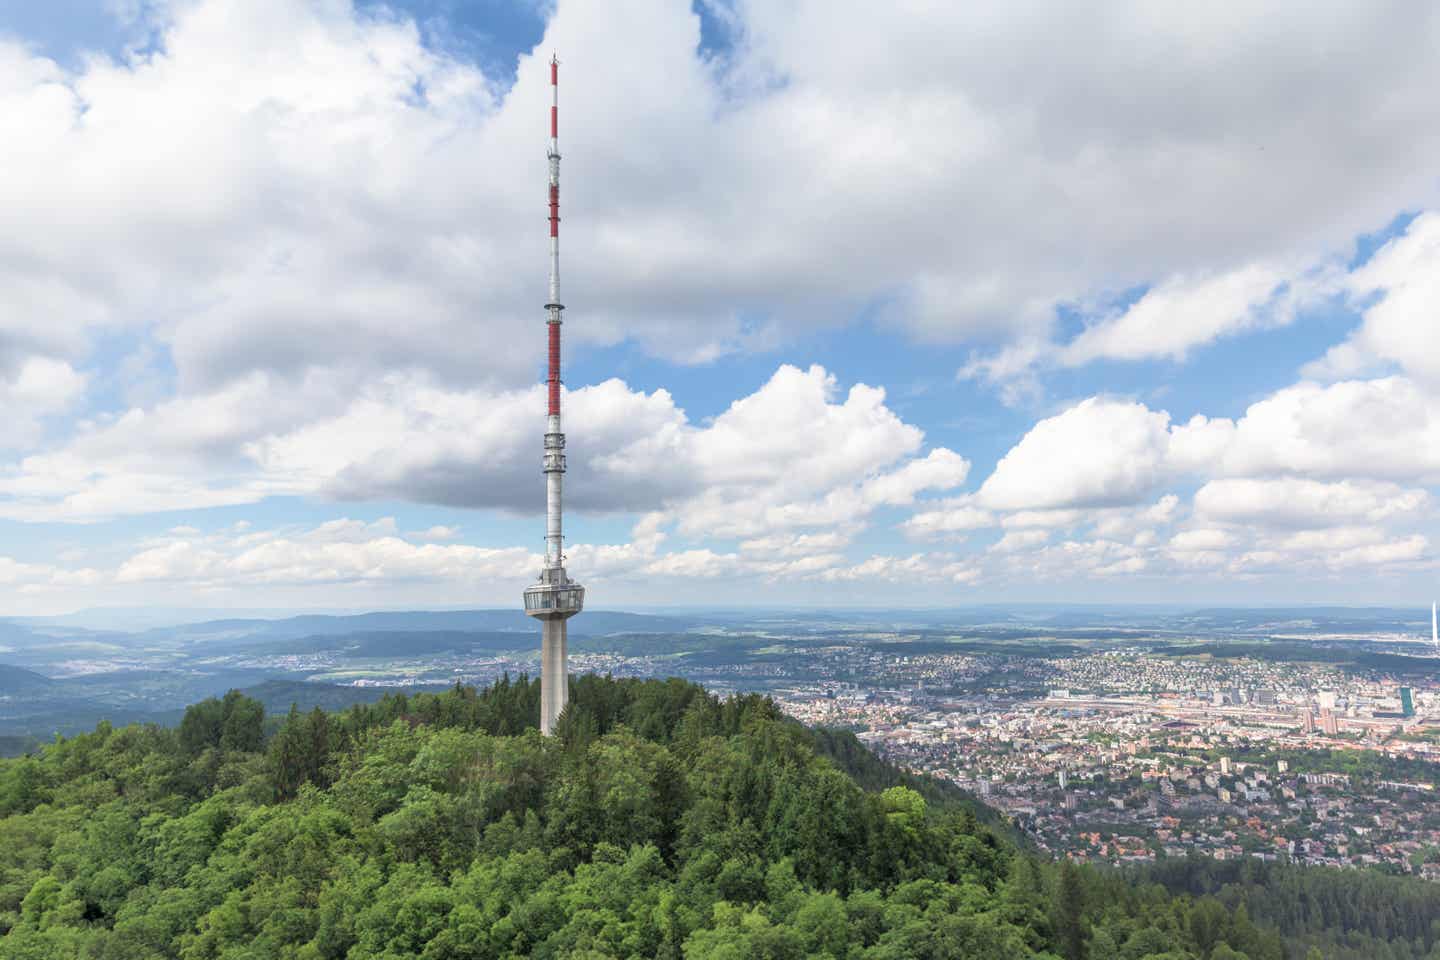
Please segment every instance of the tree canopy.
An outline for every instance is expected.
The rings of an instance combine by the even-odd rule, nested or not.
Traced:
[[[1144,960],[1302,960],[1313,947],[1326,959],[1439,960],[1440,911],[1428,886],[1404,880],[1383,905],[1343,874],[1313,884],[1304,870],[1270,877],[1204,873],[1201,867],[1143,876],[1046,862],[1017,847],[999,825],[953,791],[893,769],[843,736],[806,730],[758,695],[720,699],[684,681],[618,680],[578,677],[556,737],[538,735],[539,683],[505,679],[482,691],[460,686],[441,694],[396,695],[338,713],[292,711],[267,721],[259,703],[237,692],[190,707],[178,728],[101,726],[0,766],[0,958],[176,958],[180,960],[370,960],[541,957],[723,959],[727,958]],[[1274,881],[1287,891],[1278,908],[1254,892]]]

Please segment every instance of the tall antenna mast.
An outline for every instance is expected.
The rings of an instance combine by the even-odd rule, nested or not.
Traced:
[[[558,61],[553,54],[550,66],[552,97],[548,154],[549,181],[548,192],[550,251],[549,295],[547,303],[548,365],[547,381],[548,407],[544,469],[547,479],[546,568],[557,568],[563,565],[562,498],[561,489],[565,465],[564,450],[565,440],[561,427],[560,369],[562,312],[564,308],[560,300],[559,256],[559,182],[560,154],[558,148]]]
[[[558,60],[552,55],[550,70],[552,94],[548,156],[549,181],[548,192],[550,250],[549,300],[545,305],[548,342],[547,416],[544,440],[543,470],[546,481],[546,512],[545,559],[539,580],[524,591],[525,613],[542,621],[541,680],[541,733],[551,734],[568,701],[568,658],[566,621],[583,608],[584,588],[568,578],[564,566],[562,508],[563,476],[566,470],[565,439],[561,423],[561,334],[563,305],[560,301],[559,257],[559,182],[560,156],[558,145]]]

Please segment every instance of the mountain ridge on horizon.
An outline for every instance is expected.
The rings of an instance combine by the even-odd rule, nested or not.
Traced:
[[[993,603],[924,608],[866,607],[684,607],[667,610],[589,610],[572,624],[571,633],[577,636],[602,636],[607,634],[684,632],[730,620],[813,620],[816,624],[839,621],[886,622],[895,628],[962,627],[1010,622],[1064,626],[1136,618],[1135,627],[1146,628],[1149,618],[1255,621],[1252,626],[1333,618],[1332,629],[1408,631],[1429,626],[1429,608],[1386,605],[1183,606],[1168,604]],[[518,607],[366,609],[337,612],[223,611],[177,608],[142,616],[126,608],[94,608],[56,617],[0,617],[0,641],[62,636],[100,640],[106,637],[249,639],[279,639],[374,630],[412,632],[443,630],[528,633],[534,625]],[[234,615],[202,616],[214,612]]]

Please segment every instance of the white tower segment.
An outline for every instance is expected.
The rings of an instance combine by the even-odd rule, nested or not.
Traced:
[[[1439,605],[1432,601],[1432,644],[1434,645],[1437,655],[1440,655],[1440,617],[1437,617],[1437,608]]]
[[[565,469],[565,438],[561,424],[560,372],[561,316],[558,233],[559,225],[558,62],[552,55],[551,68],[552,101],[551,112],[551,133],[548,150],[549,179],[548,196],[550,233],[550,278],[546,325],[548,334],[547,419],[544,440],[543,470],[546,480],[546,545],[544,565],[538,581],[524,591],[525,613],[542,621],[540,728],[543,734],[551,734],[568,700],[567,620],[583,609],[584,587],[569,579],[564,567],[562,509],[562,488]]]

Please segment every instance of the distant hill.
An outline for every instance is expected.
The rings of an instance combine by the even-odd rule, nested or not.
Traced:
[[[0,757],[19,755],[36,742],[48,742],[56,734],[69,735],[88,730],[103,720],[117,727],[132,723],[151,723],[172,727],[180,722],[184,709],[150,705],[121,706],[112,695],[97,700],[96,691],[105,691],[107,682],[121,683],[127,675],[93,675],[55,680],[12,666],[0,665],[0,697],[11,698],[0,712]],[[261,702],[270,714],[286,714],[292,703],[307,711],[317,706],[334,712],[361,703],[374,703],[390,693],[445,690],[449,685],[421,685],[402,687],[360,687],[282,679],[264,671],[240,670],[188,677],[179,690],[192,699],[221,696],[234,688]]]
[[[447,686],[381,687],[359,687],[300,681],[273,680],[245,689],[242,692],[263,704],[268,714],[285,714],[293,704],[303,711],[313,710],[317,706],[328,711],[339,711],[356,704],[377,702],[388,694],[445,690]]]
[[[42,631],[57,629],[134,633],[156,628],[223,619],[250,619],[271,620],[296,615],[295,609],[247,608],[211,608],[167,607],[148,604],[140,607],[117,606],[88,608],[63,615],[7,618],[12,623]]]
[[[269,639],[297,639],[328,635],[387,632],[539,633],[535,623],[519,609],[487,610],[380,612],[344,616],[304,615],[276,620],[236,619],[217,620],[149,630],[141,636],[197,643]],[[696,624],[692,619],[605,611],[588,611],[571,623],[571,636],[591,636],[622,632],[631,633],[658,633],[684,631]]]
[[[0,645],[14,649],[22,649],[43,640],[43,637],[25,625],[8,620],[0,620]]]
[[[1283,634],[1338,633],[1419,633],[1428,635],[1430,610],[1417,608],[1315,606],[1282,608],[1215,608],[1196,610],[1187,615],[1195,623],[1212,627],[1228,627],[1234,629],[1263,629]]]
[[[26,669],[10,665],[0,664],[0,695],[10,695],[47,690],[57,686],[57,681]]]
[[[255,654],[311,654],[323,652],[354,659],[423,656],[447,653],[483,653],[509,651],[537,646],[538,640],[532,631],[496,631],[478,632],[451,630],[416,631],[378,630],[277,639],[268,637],[244,640],[228,648],[228,652]]]
[[[0,758],[8,758],[20,756],[37,748],[42,744],[41,740],[33,736],[27,735],[0,735]]]
[[[163,726],[172,726],[180,722],[184,710],[158,710],[130,709],[69,698],[47,699],[34,709],[27,709],[21,716],[5,716],[3,737],[10,741],[16,738],[33,738],[48,742],[57,735],[68,736],[88,730],[103,722],[119,728],[131,724],[157,724]]]
[[[13,694],[28,698],[7,704],[1,720],[0,757],[18,755],[37,742],[48,742],[56,734],[69,735],[92,729],[103,720],[117,727],[132,723],[154,723],[163,726],[176,726],[182,718],[183,708],[127,707],[99,701],[87,695],[82,683],[96,684],[104,675],[53,680],[31,673],[45,685]],[[306,712],[316,707],[336,712],[357,704],[377,702],[387,694],[446,690],[449,685],[418,685],[402,687],[364,687],[281,679],[259,671],[229,671],[214,676],[198,677],[185,687],[194,699],[223,696],[229,689],[236,689],[261,702],[271,715],[284,715],[293,703]],[[0,684],[11,674],[30,674],[15,667],[0,666]],[[0,687],[0,696],[12,696]]]

